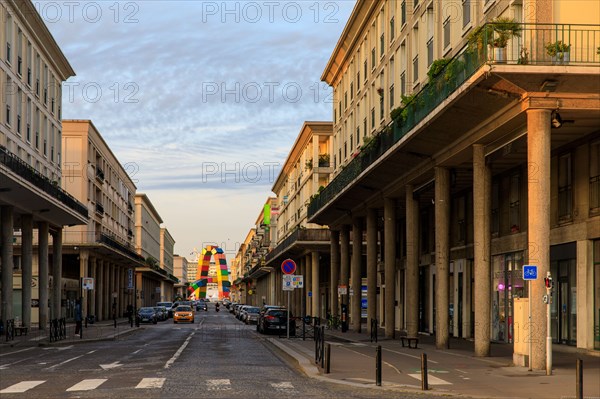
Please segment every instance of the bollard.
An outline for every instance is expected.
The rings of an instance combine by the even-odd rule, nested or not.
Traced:
[[[326,366],[325,373],[328,374],[330,373],[331,357],[331,345],[328,343],[326,346]]]
[[[381,386],[382,372],[381,368],[382,364],[381,345],[378,345],[376,349],[376,384],[377,386]]]
[[[421,380],[422,382],[421,386],[422,390],[428,390],[428,380],[427,361],[427,357],[426,353],[422,353],[421,358]]]
[[[583,363],[582,359],[577,358],[576,369],[576,399],[583,399]]]

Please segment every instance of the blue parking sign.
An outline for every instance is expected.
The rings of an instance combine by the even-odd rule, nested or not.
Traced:
[[[524,265],[523,268],[523,279],[526,280],[536,280],[537,278],[537,266],[533,265]]]

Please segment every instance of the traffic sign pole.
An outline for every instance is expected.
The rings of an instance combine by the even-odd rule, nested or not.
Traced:
[[[529,316],[528,314],[529,320],[529,341],[528,345],[529,359],[529,371],[532,371],[532,305],[531,284],[531,280],[528,280],[528,293],[529,301],[528,299]]]

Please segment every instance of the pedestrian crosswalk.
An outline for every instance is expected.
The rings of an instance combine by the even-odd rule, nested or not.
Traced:
[[[0,395],[5,394],[15,394],[19,393],[32,392],[37,389],[44,390],[50,383],[56,388],[56,382],[48,382],[48,380],[28,380],[18,382],[3,388],[0,383]],[[66,392],[77,392],[90,391],[101,388],[109,379],[99,378],[97,379],[83,379],[73,384],[72,382],[63,388],[57,388]],[[126,381],[120,383],[128,385],[121,388],[144,389],[161,389],[167,382],[167,378],[162,378],[148,377],[135,382],[131,383]],[[234,386],[230,379],[208,379],[204,381],[206,391],[224,391],[233,390]],[[286,381],[269,382],[268,387],[278,393],[288,393],[295,392],[295,387],[291,382]],[[244,386],[240,385],[239,389],[244,389]],[[178,383],[175,378],[173,383]]]

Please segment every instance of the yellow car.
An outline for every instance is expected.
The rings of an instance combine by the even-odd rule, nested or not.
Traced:
[[[180,305],[175,309],[173,317],[173,320],[175,324],[179,322],[187,322],[194,323],[194,314],[192,309],[191,306],[185,305]]]

